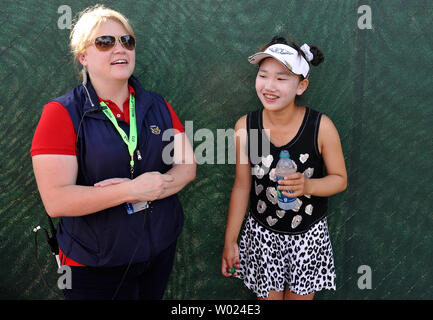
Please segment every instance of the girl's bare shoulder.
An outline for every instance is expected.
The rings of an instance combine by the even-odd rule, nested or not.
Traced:
[[[245,129],[246,131],[246,122],[247,114],[243,115],[241,118],[240,117],[237,121],[234,128],[235,130],[236,131],[240,129]]]

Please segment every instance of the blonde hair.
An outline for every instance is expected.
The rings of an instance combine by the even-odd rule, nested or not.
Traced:
[[[89,7],[79,13],[78,19],[71,30],[70,39],[70,47],[76,62],[78,62],[79,55],[83,53],[91,40],[94,33],[100,25],[110,19],[119,22],[127,31],[131,35],[135,37],[133,30],[126,17],[114,10],[107,8],[102,5],[97,4],[96,6]]]

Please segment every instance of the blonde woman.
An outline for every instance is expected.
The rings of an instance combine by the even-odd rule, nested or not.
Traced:
[[[60,217],[57,233],[61,263],[72,268],[72,288],[64,291],[65,299],[161,299],[163,295],[174,260],[176,241],[183,227],[183,211],[176,193],[194,179],[196,167],[192,148],[184,133],[184,128],[172,108],[160,95],[145,90],[133,75],[135,64],[135,35],[127,19],[120,13],[99,5],[83,11],[71,32],[70,45],[75,59],[83,66],[83,83],[64,95],[46,104],[34,135],[31,152],[34,172],[40,194],[49,217]],[[170,147],[174,150],[172,159],[167,156]],[[171,131],[171,135],[162,135]]]

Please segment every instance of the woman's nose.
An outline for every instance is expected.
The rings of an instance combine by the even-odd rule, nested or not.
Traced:
[[[113,48],[113,52],[123,52],[125,49],[122,45],[119,39],[116,39],[116,42],[114,47]]]

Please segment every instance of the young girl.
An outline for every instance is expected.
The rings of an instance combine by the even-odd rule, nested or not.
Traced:
[[[332,249],[327,227],[327,197],[346,190],[347,176],[342,148],[337,130],[328,117],[310,108],[296,104],[295,97],[303,94],[309,84],[308,79],[310,64],[317,66],[325,59],[317,47],[304,45],[300,48],[294,43],[288,44],[284,38],[275,37],[257,53],[249,58],[250,63],[259,65],[256,81],[256,92],[264,107],[240,118],[235,125],[237,162],[235,179],[230,202],[221,269],[223,275],[239,277],[260,299],[312,299],[315,292],[324,289],[335,289],[335,272]],[[287,150],[297,171],[276,182],[275,169],[282,150]],[[283,211],[278,205],[277,195],[280,191],[286,197],[295,198],[295,208]],[[251,208],[238,245],[237,240],[249,202]]]

